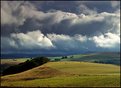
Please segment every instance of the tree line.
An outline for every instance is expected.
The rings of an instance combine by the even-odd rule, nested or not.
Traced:
[[[48,62],[49,61],[50,61],[48,58],[44,57],[38,57],[31,59],[17,65],[11,66],[6,69],[2,72],[2,75],[6,75],[13,74],[25,71],[33,68]]]

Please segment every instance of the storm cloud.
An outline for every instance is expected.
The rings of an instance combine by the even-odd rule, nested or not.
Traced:
[[[1,1],[1,52],[3,53],[14,52],[12,53],[19,52],[27,52],[31,53],[34,52],[47,53],[45,52],[58,53],[78,53],[92,51],[99,51],[97,52],[105,51],[109,52],[110,51],[119,51],[120,45],[120,7],[118,3],[116,1],[115,3],[109,2],[98,2],[97,4],[92,2],[76,1],[67,2],[61,1],[59,2],[53,1],[6,1]],[[107,6],[107,8],[110,8],[108,9],[103,9]],[[67,7],[67,3],[69,3],[68,5]]]

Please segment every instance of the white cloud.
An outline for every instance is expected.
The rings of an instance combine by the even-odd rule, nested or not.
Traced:
[[[37,49],[41,48],[39,49],[44,48],[48,49],[53,47],[53,45],[51,41],[45,36],[44,37],[44,33],[43,35],[40,31],[34,31],[30,32],[26,33],[27,34],[22,33],[14,34],[16,33],[11,34],[11,38],[15,40],[16,44],[18,43],[18,46],[23,49],[25,48],[32,49]]]
[[[53,45],[54,43],[56,47],[61,47],[62,49],[66,48],[71,49],[71,48],[76,49],[80,48],[78,49],[82,50],[80,49],[85,49],[85,47],[89,49],[90,48],[97,48],[95,47],[102,48],[112,48],[112,49],[116,47],[118,47],[119,49],[120,43],[120,36],[112,33],[105,33],[103,36],[103,34],[99,36],[89,37],[84,36],[80,35],[76,35],[71,37],[71,36],[66,35],[62,35],[50,34],[47,35],[49,39],[53,42]],[[93,47],[90,47],[91,43],[93,44]]]
[[[78,35],[72,36],[66,35],[60,34],[62,35],[56,34],[49,34],[47,35],[50,40],[51,40],[53,44],[56,48],[56,49],[68,51],[73,50],[75,51],[76,49],[77,51],[82,49],[83,50],[86,48],[84,47],[83,42],[87,41],[86,40],[86,37],[84,36]]]
[[[65,51],[69,53],[71,50],[71,52],[84,51],[82,52],[87,51],[91,51],[95,50],[100,51],[107,48],[107,52],[109,48],[110,49],[112,50],[116,47],[118,50],[120,46],[120,36],[112,33],[105,33],[104,35],[89,37],[83,36],[80,34],[72,36],[60,34],[47,34],[47,36],[46,36],[43,34],[38,30],[36,31],[34,31],[26,33],[27,34],[21,33],[15,34],[15,33],[10,35],[12,36],[9,38],[3,38],[2,36],[2,45],[1,43],[2,49],[7,48],[3,46],[5,46],[9,47],[19,50],[28,49],[26,50],[41,49],[39,50],[43,49],[47,50],[47,49],[52,51],[53,52],[55,51],[53,50],[63,51],[63,52]]]
[[[106,33],[106,34],[98,36],[94,36],[92,39],[96,44],[97,47],[108,48],[113,48],[119,46],[120,46],[120,36],[119,36],[115,34],[110,33]]]
[[[106,26],[105,29],[106,30],[109,32],[110,32],[120,35],[120,12],[114,13],[110,13],[104,12],[99,15],[103,16],[105,19]]]
[[[2,1],[1,4],[2,2],[1,7],[1,23],[2,25],[7,24],[12,25],[10,24],[19,25],[23,25],[26,19],[32,17],[32,16],[35,17],[37,16],[33,13],[37,10],[36,9],[32,4],[27,1],[23,2],[25,1],[11,1],[13,2],[9,1]]]

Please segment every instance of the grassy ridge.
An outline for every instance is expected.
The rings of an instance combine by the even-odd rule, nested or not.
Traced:
[[[120,67],[118,66],[107,64],[101,64],[85,62],[80,62],[68,61],[64,61],[62,62],[50,62],[38,67],[32,69],[24,72],[12,75],[3,76],[1,81],[1,85],[4,86],[14,86],[31,87],[29,86],[38,87],[58,87],[86,87],[90,86],[92,87],[96,86],[101,87],[119,87],[120,85]]]
[[[83,62],[69,61],[66,61],[62,62],[51,62],[43,65],[43,66],[47,66],[61,71],[63,72],[67,72],[71,74],[83,74],[81,75],[90,74],[88,75],[93,74],[107,74],[105,73],[110,74],[116,74],[120,72],[119,69],[120,69],[119,66],[112,65],[108,64],[99,64],[95,63]]]

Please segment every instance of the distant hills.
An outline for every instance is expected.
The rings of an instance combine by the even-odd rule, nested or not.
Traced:
[[[80,61],[91,62],[98,63],[111,64],[120,65],[120,53],[118,52],[103,52],[101,53],[96,53],[82,54],[74,55],[70,55],[65,58],[61,57],[54,57],[55,60],[60,61],[58,60],[63,61]],[[51,58],[50,56],[50,59],[53,59],[53,57]]]
[[[62,54],[2,54],[1,57],[3,59],[10,59],[14,58],[12,59],[17,58],[15,59],[20,58],[31,58],[43,56],[44,57],[49,57],[49,59],[53,60],[51,61],[56,61],[54,60],[59,61],[84,61],[89,62],[102,63],[111,64],[120,65],[120,52],[95,52],[97,53],[91,52],[85,52],[87,53],[77,54],[69,54],[71,55],[64,54],[66,55]],[[68,58],[63,58],[65,56]]]

